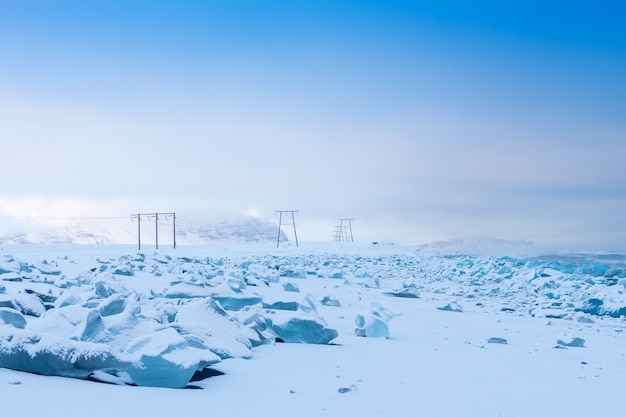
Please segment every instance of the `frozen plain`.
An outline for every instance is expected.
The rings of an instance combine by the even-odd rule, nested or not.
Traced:
[[[286,313],[264,307],[276,301],[299,303],[300,309],[314,299],[312,313],[338,335],[327,344],[273,342],[271,338],[250,349],[251,357],[223,359],[208,367],[217,375],[189,383],[187,389],[126,386],[0,369],[0,404],[10,415],[103,416],[191,414],[201,412],[238,415],[311,416],[618,416],[626,413],[621,393],[626,372],[626,323],[620,309],[626,307],[626,257],[614,254],[569,254],[536,258],[423,253],[400,245],[342,244],[336,242],[277,248],[271,244],[143,250],[140,257],[136,248],[109,246],[18,245],[1,247],[5,273],[0,275],[4,301],[51,280],[59,298],[65,290],[55,284],[74,279],[95,268],[131,266],[132,275],[112,274],[116,281],[135,294],[152,294],[140,300],[154,300],[173,287],[172,282],[183,283],[181,263],[218,272],[208,289],[221,296],[258,296],[267,305],[249,306],[247,311]],[[373,306],[389,313],[385,321],[390,337],[357,337],[357,317],[370,318]],[[245,277],[269,283],[238,288],[236,279],[223,286],[229,278]],[[25,315],[29,328],[45,331],[40,323],[54,308],[37,317]],[[30,272],[10,270],[14,262],[29,266]],[[321,303],[325,296],[338,300],[340,306]],[[0,335],[13,331],[14,326],[0,324]],[[229,310],[228,314],[241,321],[242,311]],[[63,333],[68,330],[50,326],[47,331]],[[154,265],[167,266],[155,275]]]

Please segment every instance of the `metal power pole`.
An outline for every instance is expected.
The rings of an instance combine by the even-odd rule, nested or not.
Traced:
[[[338,220],[339,224],[336,231],[336,240],[341,242],[343,238],[343,240],[348,241],[348,237],[352,243],[354,241],[352,229],[352,222],[356,219],[352,218],[344,218]],[[348,225],[343,225],[345,221]],[[349,237],[347,236],[349,231]]]
[[[281,228],[283,224],[286,225],[292,225],[293,227],[294,235],[297,248],[298,246],[298,240],[295,220],[294,213],[300,213],[296,210],[282,210],[280,211],[276,211],[275,214],[279,214],[279,224],[278,228],[277,247],[279,247],[280,243]],[[283,214],[290,214],[291,218],[291,223],[283,223]]]
[[[176,217],[175,212],[172,213],[173,221],[173,247],[175,250],[176,246]]]
[[[137,219],[138,229],[138,250],[141,250],[141,214],[135,214],[131,215],[131,220]]]
[[[131,215],[131,220],[137,219],[138,225],[138,249],[141,250],[141,217],[144,216],[149,219],[154,217],[155,221],[155,244],[157,250],[158,248],[158,228],[159,216],[162,216],[166,219],[171,216],[173,220],[173,244],[174,250],[176,247],[176,233],[175,218],[176,220],[175,211],[170,213],[140,213]]]
[[[158,213],[155,213],[155,248],[158,249],[158,222],[159,218],[158,217]]]

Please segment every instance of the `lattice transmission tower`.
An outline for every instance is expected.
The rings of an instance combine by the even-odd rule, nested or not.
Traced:
[[[343,241],[347,241],[354,242],[352,227],[352,222],[356,220],[353,218],[345,218],[341,219],[338,219],[338,223],[336,227],[335,226],[334,240],[339,242]]]
[[[285,226],[292,225],[295,239],[296,247],[298,247],[298,240],[296,228],[295,217],[294,215],[299,213],[298,210],[279,210],[274,213],[279,215],[279,220],[277,242],[277,249],[280,245],[281,229],[284,224]]]

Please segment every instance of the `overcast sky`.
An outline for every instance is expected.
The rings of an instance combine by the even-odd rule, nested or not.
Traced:
[[[183,219],[253,214],[275,221],[275,210],[298,210],[299,237],[303,240],[330,240],[338,218],[355,218],[354,233],[360,239],[426,242],[459,237],[482,236],[527,240],[568,249],[626,249],[626,7],[617,1],[414,1],[272,0],[176,1],[0,0],[0,126],[1,160],[0,216],[127,216],[136,212],[174,211]]]

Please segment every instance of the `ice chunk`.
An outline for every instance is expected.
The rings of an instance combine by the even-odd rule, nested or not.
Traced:
[[[318,317],[311,315],[288,316],[284,315],[273,315],[270,317],[266,317],[266,322],[268,330],[286,343],[300,343],[327,344],[338,336],[338,332],[336,330],[326,327],[325,323]]]
[[[7,273],[1,275],[3,276],[1,277],[3,281],[14,282],[22,282],[23,280],[22,276],[20,274],[12,272]]]
[[[36,296],[44,305],[45,307],[46,303],[52,307],[51,303],[52,304],[56,301],[57,297],[53,295],[51,289],[48,293],[44,293],[40,292],[30,289],[26,288],[24,291],[28,294]]]
[[[601,316],[607,316],[615,318],[626,317],[626,306],[622,307],[615,306],[613,307],[605,305],[604,301],[600,299],[594,298],[590,298],[586,300],[581,308],[577,308],[576,311],[586,313],[590,315]]]
[[[125,352],[133,358],[133,363],[126,370],[133,381],[140,386],[179,388],[184,388],[198,368],[201,358],[201,350],[190,346],[182,336],[173,328],[167,328],[162,330],[138,337],[129,344]]]
[[[595,321],[585,316],[581,315],[582,316],[578,316],[576,319],[577,322],[589,324],[595,323]]]
[[[0,324],[7,324],[19,329],[23,329],[26,327],[27,323],[25,319],[22,314],[18,311],[11,308],[5,307],[0,307]]]
[[[459,305],[457,301],[453,301],[442,307],[437,307],[438,310],[447,311],[458,312],[462,312],[463,308]]]
[[[99,311],[101,316],[109,316],[117,314],[123,312],[126,306],[126,296],[123,294],[114,294],[109,297],[101,302],[98,306]]]
[[[25,330],[15,329],[11,331],[3,331],[0,335],[0,367],[46,375],[86,378],[93,370],[116,369],[122,369],[130,364],[121,355],[106,345],[83,342],[61,338],[48,334],[41,334]]]
[[[257,335],[254,330],[242,324],[230,315],[217,303],[211,298],[201,300],[190,300],[187,304],[180,306],[173,326],[189,341],[193,339],[194,343],[200,343],[222,358],[237,357],[251,357],[252,341],[257,339]]]
[[[282,270],[280,273],[280,277],[291,278],[306,278],[307,274],[305,270],[301,269],[297,269],[299,270]]]
[[[398,314],[391,311],[385,308],[381,305],[377,303],[372,303],[371,310],[368,314],[363,314],[359,313],[355,318],[355,322],[357,326],[355,329],[355,334],[362,337],[383,338],[389,338],[390,336],[388,322]]]
[[[383,338],[390,338],[390,332],[387,323],[379,317],[372,315],[364,315],[359,313],[355,318],[355,322],[357,326],[355,329],[355,334],[362,337]]]
[[[488,338],[487,341],[488,343],[501,344],[508,344],[507,339],[498,337],[490,337],[492,338]]]
[[[300,309],[304,312],[308,313],[312,313],[317,312],[317,301],[313,295],[311,294],[307,294],[303,299],[300,304]]]
[[[19,273],[20,271],[20,265],[11,258],[8,262],[6,259],[0,262],[0,275],[3,275],[9,273]]]
[[[372,314],[383,319],[386,323],[394,317],[399,315],[399,314],[391,311],[384,307],[378,303],[373,303],[371,304],[372,310]]]
[[[240,297],[220,296],[214,295],[213,298],[214,300],[219,302],[223,309],[228,310],[240,310],[247,306],[251,306],[262,303],[263,299],[260,297],[255,296],[247,297]]]
[[[584,347],[585,339],[577,337],[562,336],[564,337],[557,339],[557,345],[569,347]]]
[[[298,285],[294,283],[290,282],[286,282],[282,284],[283,288],[285,291],[294,292],[298,292],[300,291]]]
[[[80,287],[73,287],[66,290],[59,296],[54,304],[55,308],[61,308],[66,306],[75,305],[81,305],[88,299],[90,295],[89,291],[84,288]]]
[[[0,307],[4,307],[13,308],[19,311],[24,315],[38,317],[45,313],[46,309],[41,300],[37,296],[28,294],[2,294],[0,297]]]
[[[92,297],[97,298],[107,298],[115,294],[128,292],[124,285],[116,279],[115,275],[108,271],[106,271],[99,274],[89,283],[93,286],[94,295],[93,293]],[[84,277],[81,279],[85,279],[88,277]]]
[[[207,287],[203,284],[197,284],[185,282],[182,282],[174,284],[165,291],[165,297],[170,299],[177,298],[195,298],[210,297],[214,290],[210,287]]]
[[[80,340],[85,341],[98,342],[102,342],[106,341],[110,339],[110,335],[103,336],[103,333],[107,333],[106,329],[102,321],[102,318],[98,310],[90,310],[85,321],[84,326]]]
[[[337,392],[342,394],[351,392],[357,389],[357,385],[353,384],[347,387],[342,387],[338,388]]]
[[[48,275],[59,275],[61,274],[61,270],[56,266],[50,264],[45,261],[32,266],[34,266],[41,274]]]
[[[262,304],[263,308],[269,309],[284,310],[296,311],[299,307],[298,303],[294,301],[275,301],[277,302],[269,303],[270,304],[263,302]]]
[[[385,292],[386,295],[405,298],[419,298],[419,292],[416,288],[406,287],[401,289]]]
[[[208,350],[204,354],[200,362],[199,367],[208,366],[218,362],[224,359],[235,358],[239,358],[248,359],[252,357],[251,344],[249,338],[239,337],[235,335],[219,331],[212,330],[207,326],[201,326],[197,324],[189,323],[173,323],[172,325],[187,342],[189,346]]]
[[[132,276],[135,274],[131,265],[126,264],[124,265],[120,265],[116,266],[113,270],[113,274],[123,276]]]
[[[320,302],[321,304],[326,306],[341,307],[341,303],[340,302],[336,297],[332,296],[324,296]]]
[[[247,285],[245,281],[242,277],[232,275],[227,279],[227,283],[231,290],[232,290],[237,293],[241,293],[243,290],[247,288]]]

